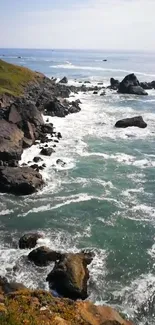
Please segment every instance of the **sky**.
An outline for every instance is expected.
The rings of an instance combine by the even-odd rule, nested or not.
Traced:
[[[44,48],[49,49],[54,48],[84,49],[93,49],[138,50],[155,51],[155,21],[154,17],[155,13],[155,0],[0,0],[0,48]]]

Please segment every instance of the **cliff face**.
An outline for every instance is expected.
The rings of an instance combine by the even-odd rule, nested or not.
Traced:
[[[134,325],[129,321],[125,321],[116,311],[109,307],[105,306],[96,306],[90,302],[86,301],[85,302],[77,301],[75,302],[71,300],[67,299],[54,298],[51,294],[45,291],[31,291],[26,289],[21,291],[8,294],[7,296],[0,295],[0,300],[2,301],[0,304],[0,325],[23,325],[21,324],[29,325],[81,325]]]

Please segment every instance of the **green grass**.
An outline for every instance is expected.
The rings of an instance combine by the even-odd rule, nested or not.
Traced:
[[[19,96],[23,93],[26,86],[31,82],[35,82],[42,77],[42,75],[38,73],[32,71],[24,67],[16,66],[17,65],[10,64],[2,60],[0,60],[0,95],[6,94],[8,95]]]

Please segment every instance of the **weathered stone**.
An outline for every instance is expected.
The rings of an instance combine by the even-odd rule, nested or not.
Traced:
[[[147,126],[147,125],[144,121],[142,117],[143,116],[135,116],[137,117],[123,119],[118,121],[117,122],[115,125],[115,127],[120,128],[132,127],[133,126],[141,128],[146,128]]]
[[[79,299],[86,299],[88,295],[87,292],[87,282],[89,278],[89,272],[87,266],[89,262],[85,255],[85,254],[80,253],[82,254],[67,254],[63,256],[62,257],[59,262],[56,263],[54,268],[49,275],[48,274],[47,280],[49,283],[51,289],[55,290],[59,294],[64,297],[69,298],[74,300]]]
[[[41,175],[36,171],[29,167],[0,167],[0,180],[1,178],[0,187],[0,192],[5,192],[14,194],[19,195],[27,195],[31,194],[35,192],[42,187],[44,183]]]
[[[20,238],[19,243],[19,248],[22,249],[30,249],[34,248],[37,244],[38,239],[42,238],[43,236],[42,234],[36,233],[27,233],[29,234],[25,234]]]
[[[39,266],[46,266],[50,264],[51,262],[55,262],[61,258],[62,254],[58,252],[56,252],[48,248],[48,247],[43,246],[36,249],[29,253],[28,258],[31,261],[36,265]]]

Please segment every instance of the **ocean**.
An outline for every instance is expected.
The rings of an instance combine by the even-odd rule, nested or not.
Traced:
[[[44,158],[47,166],[42,173],[46,183],[45,188],[37,194],[27,197],[15,197],[11,195],[0,194],[0,275],[6,276],[10,280],[21,282],[31,288],[38,288],[49,289],[45,280],[53,265],[46,268],[35,268],[26,262],[26,257],[30,251],[20,251],[17,247],[18,240],[23,233],[39,231],[44,234],[44,239],[40,239],[39,244],[64,252],[77,252],[83,248],[94,251],[95,256],[90,268],[89,299],[98,304],[109,304],[134,320],[137,325],[153,325],[155,314],[155,170],[155,90],[148,90],[149,95],[140,97],[131,95],[122,95],[106,90],[106,96],[79,93],[76,97],[82,101],[80,113],[70,115],[65,118],[54,117],[50,119],[57,131],[61,132],[63,137],[57,146],[56,152],[50,157]],[[129,72],[134,72],[140,81],[150,81],[155,80],[155,53],[102,51],[62,50],[32,50],[0,49],[0,57],[8,62],[21,65],[43,73],[50,77],[60,78],[67,75],[70,84],[78,85],[80,81],[89,81],[94,85],[100,82],[107,86],[111,77],[122,80]],[[117,120],[127,117],[132,117],[141,114],[148,125],[146,129],[133,128],[117,129],[114,126]],[[25,151],[22,157],[22,162],[31,161],[39,152],[38,146],[34,146]],[[60,158],[67,163],[65,167],[57,167],[55,161]],[[107,62],[102,61],[107,58]]]

